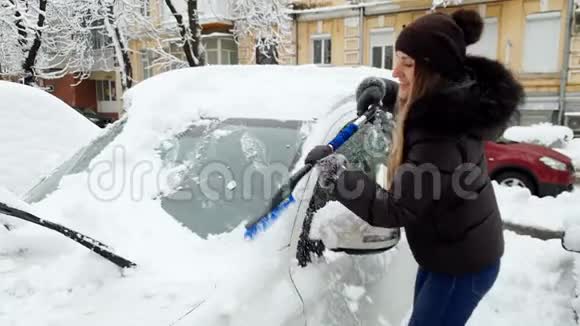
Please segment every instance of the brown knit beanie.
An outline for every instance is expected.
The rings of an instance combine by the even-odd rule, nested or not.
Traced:
[[[433,13],[419,18],[403,29],[397,39],[395,46],[396,50],[400,50],[415,60],[424,64],[444,77],[451,80],[459,80],[464,74],[464,62],[466,54],[466,47],[478,41],[483,30],[483,20],[477,11],[460,9],[451,15],[440,13]]]

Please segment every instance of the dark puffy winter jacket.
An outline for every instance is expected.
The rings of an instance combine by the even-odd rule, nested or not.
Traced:
[[[502,221],[491,182],[488,175],[483,141],[498,136],[498,131],[503,129],[514,114],[523,97],[522,87],[500,63],[479,57],[468,57],[465,63],[471,76],[471,80],[442,89],[417,100],[410,109],[405,125],[403,163],[390,190],[386,191],[360,171],[345,171],[338,180],[337,200],[371,225],[382,227],[404,227],[411,250],[418,264],[430,271],[457,274],[477,271],[495,262],[503,255],[504,245]]]

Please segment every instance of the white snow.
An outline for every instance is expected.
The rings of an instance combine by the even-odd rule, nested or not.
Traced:
[[[8,189],[18,195],[22,194],[100,132],[99,128],[59,99],[42,90],[16,83],[0,81],[0,97],[2,101],[2,108],[0,112],[0,144],[0,185]]]
[[[571,158],[574,166],[576,170],[580,172],[580,138],[574,138],[567,143],[565,147],[560,149],[555,149]]]
[[[545,230],[556,231],[562,231],[566,220],[580,220],[580,191],[576,190],[572,192],[564,192],[556,197],[549,196],[541,198],[531,195],[528,189],[502,186],[493,181],[496,194],[502,217],[505,221],[516,224]]]
[[[358,307],[359,307],[358,301],[362,298],[365,292],[365,289],[359,286],[345,285],[345,287],[343,291],[343,293],[346,299],[350,310],[354,312],[358,311]]]
[[[573,137],[573,132],[569,127],[554,125],[550,123],[541,123],[528,126],[514,126],[507,129],[503,135],[507,139],[515,141],[540,145],[553,148],[564,148]]]
[[[362,232],[368,224],[367,224],[355,215],[344,209],[344,207],[338,202],[334,201],[327,204],[316,213],[313,219],[310,232],[310,238],[322,240],[327,248],[338,248],[339,238],[347,234],[356,234]]]
[[[329,111],[329,103],[335,103],[354,94],[358,82],[369,76],[391,77],[390,71],[366,67],[337,67],[327,68],[308,65],[302,66],[273,66],[265,67],[259,66],[209,66],[176,70],[155,76],[146,83],[140,83],[128,91],[126,108],[130,116],[140,110],[139,116],[146,118],[156,118],[155,127],[162,128],[190,121],[200,116],[213,117],[254,117],[284,120],[307,120],[321,116]],[[304,90],[312,90],[317,96],[304,96]],[[167,114],[159,108],[171,108],[172,115]],[[257,93],[261,100],[255,100]],[[195,82],[202,78],[204,82]],[[170,103],[166,100],[172,98]]]
[[[504,234],[506,242],[505,254],[502,260],[500,272],[496,283],[474,312],[468,326],[510,325],[543,326],[547,325],[570,326],[576,325],[572,308],[572,301],[574,294],[575,282],[572,275],[574,255],[563,250],[559,240],[544,241],[514,234],[506,230]]]

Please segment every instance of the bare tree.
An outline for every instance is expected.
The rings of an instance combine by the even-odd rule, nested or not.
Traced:
[[[262,55],[266,57],[274,56],[274,61],[278,62],[278,53],[283,52],[289,53],[293,51],[289,47],[292,31],[292,20],[288,13],[289,5],[287,0],[231,0],[233,8],[234,30],[234,34],[237,40],[245,38],[250,38],[255,40],[255,49]]]
[[[29,85],[35,83],[35,76],[34,65],[38,56],[41,45],[42,33],[44,26],[47,0],[30,1],[16,0],[4,0],[0,4],[0,14],[3,16],[0,19],[0,34],[3,40],[2,47],[0,51],[0,57],[3,64],[3,70],[7,72],[19,71],[18,75],[23,75],[25,83]]]
[[[72,72],[82,79],[87,78],[92,61],[89,55],[90,43],[88,31],[83,29],[80,23],[84,18],[73,15],[70,9],[75,7],[65,0],[0,0],[0,36],[3,41],[0,45],[0,60],[2,64],[0,75],[21,78],[27,85],[35,84],[38,78],[50,79],[61,77]]]
[[[46,20],[45,16],[46,12],[47,0],[39,0],[38,13],[38,17],[34,32],[34,37],[32,45],[29,50],[25,60],[22,67],[24,72],[24,84],[31,85],[36,83],[36,75],[34,71],[36,60],[38,56],[41,45],[42,39],[42,31]]]
[[[181,46],[183,49],[188,65],[192,67],[203,65],[203,61],[200,55],[202,53],[201,44],[201,27],[199,23],[199,17],[197,7],[197,0],[187,0],[187,8],[188,24],[185,23],[182,14],[178,12],[172,0],[165,0],[165,4],[169,9],[172,15],[176,20],[178,32],[181,39]]]
[[[292,20],[287,12],[289,8],[286,0],[208,0],[203,3],[211,8],[206,8],[208,13],[213,14],[220,18],[234,20],[233,34],[237,43],[246,38],[255,40],[255,47],[266,56],[274,55],[273,61],[278,61],[277,55],[280,50],[287,52],[291,51],[288,46],[292,30]],[[175,19],[177,31],[180,39],[179,46],[183,49],[188,66],[196,66],[203,65],[204,57],[201,39],[202,29],[199,22],[199,0],[164,0],[165,4]],[[173,62],[180,60],[160,49],[155,50],[160,57],[157,61],[158,64]],[[213,12],[212,7],[218,1],[226,1],[230,12],[224,14]],[[183,3],[183,1],[187,4],[187,12],[186,17],[177,8],[176,3]]]
[[[0,75],[21,76],[27,83],[31,83],[37,78],[58,78],[68,74],[73,74],[80,80],[87,78],[96,63],[100,63],[99,68],[106,70],[120,70],[123,88],[132,87],[133,77],[132,65],[130,57],[129,39],[140,38],[144,35],[154,39],[159,38],[147,14],[144,0],[0,0],[0,37],[4,41],[0,43]],[[95,51],[95,38],[100,36],[108,42],[104,46],[113,51]],[[115,60],[110,60],[111,52]]]
[[[116,60],[120,68],[122,84],[124,89],[132,87],[133,75],[132,65],[129,54],[128,43],[120,29],[123,21],[123,16],[118,14],[120,5],[119,7],[116,0],[97,0],[98,7],[96,9],[94,17],[97,18],[103,17],[103,21],[107,34],[112,40]],[[126,2],[122,4],[128,5],[129,9],[136,9],[131,4]]]
[[[133,83],[133,66],[129,42],[134,39],[147,40],[152,46],[148,49],[158,54],[152,65],[160,67],[200,66],[204,64],[205,58],[201,37],[200,11],[198,7],[201,2],[211,11],[214,4],[225,5],[221,0],[161,0],[171,13],[177,23],[168,33],[153,22],[148,12],[147,0],[0,0],[0,76],[20,77],[27,83],[33,83],[38,78],[51,79],[73,74],[79,81],[88,77],[95,68],[109,71],[120,70],[123,88],[130,88]],[[256,40],[256,47],[261,50],[285,45],[291,30],[291,21],[287,14],[285,0],[224,0],[232,11],[223,14],[235,21],[234,35],[237,42],[241,38],[250,37]],[[174,49],[175,44],[182,49],[183,55],[177,54]],[[178,35],[178,41],[170,40],[172,35]]]

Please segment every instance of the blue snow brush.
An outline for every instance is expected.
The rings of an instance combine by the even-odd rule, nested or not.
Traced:
[[[292,192],[298,183],[314,166],[314,164],[307,164],[290,177],[289,181],[282,186],[276,193],[272,199],[268,211],[264,214],[246,225],[245,238],[249,240],[255,239],[257,235],[269,229],[271,226],[289,206],[295,202]],[[357,132],[362,125],[369,121],[372,121],[372,118],[380,108],[378,105],[371,105],[367,111],[354,121],[347,124],[329,144],[334,151],[338,150],[345,142]]]

